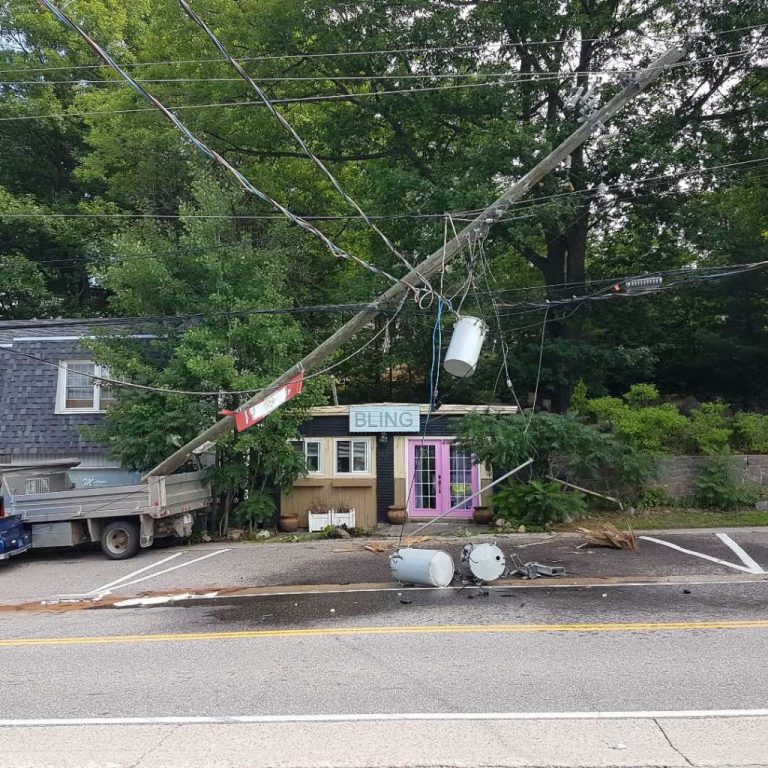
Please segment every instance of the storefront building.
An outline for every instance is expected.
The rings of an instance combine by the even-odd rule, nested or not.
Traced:
[[[407,509],[410,519],[430,519],[455,507],[446,519],[470,519],[476,505],[488,505],[490,492],[474,499],[469,498],[488,482],[490,475],[488,467],[473,464],[470,455],[456,448],[455,439],[461,419],[470,413],[515,414],[515,406],[442,405],[427,421],[427,405],[385,403],[318,407],[312,409],[312,417],[301,430],[303,437],[297,448],[305,454],[309,474],[297,481],[290,492],[281,494],[281,515],[297,514],[301,528],[307,526],[308,512],[313,509],[346,507],[356,509],[356,526],[371,528],[387,522],[390,508]]]

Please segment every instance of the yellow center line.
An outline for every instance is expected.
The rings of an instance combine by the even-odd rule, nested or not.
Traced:
[[[597,623],[519,624],[404,626],[356,627],[338,627],[303,629],[248,630],[242,631],[155,634],[139,635],[115,635],[49,638],[12,638],[0,639],[0,647],[118,644],[229,640],[329,636],[403,635],[472,634],[519,634],[575,632],[647,632],[711,630],[768,629],[768,620],[705,621]]]

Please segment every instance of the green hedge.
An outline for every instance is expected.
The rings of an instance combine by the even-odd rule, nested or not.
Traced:
[[[695,454],[710,455],[730,451],[740,453],[768,453],[768,415],[748,412],[733,414],[727,404],[720,402],[703,403],[688,416],[681,413],[673,404],[660,402],[659,392],[653,384],[636,384],[621,398],[614,397],[588,398],[582,387],[576,393],[573,401],[574,411],[587,422],[614,433],[623,441],[636,448],[673,454]]]

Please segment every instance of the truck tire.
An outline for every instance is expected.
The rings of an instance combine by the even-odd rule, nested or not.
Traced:
[[[101,549],[108,558],[116,560],[128,559],[136,555],[139,549],[139,526],[131,520],[114,520],[105,525],[101,539]]]

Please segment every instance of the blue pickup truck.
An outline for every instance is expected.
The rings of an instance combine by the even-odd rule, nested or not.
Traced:
[[[27,528],[23,525],[19,518],[15,516],[0,516],[0,560],[5,560],[15,555],[20,554],[31,547],[31,535]],[[2,507],[0,504],[0,515],[2,515]]]

